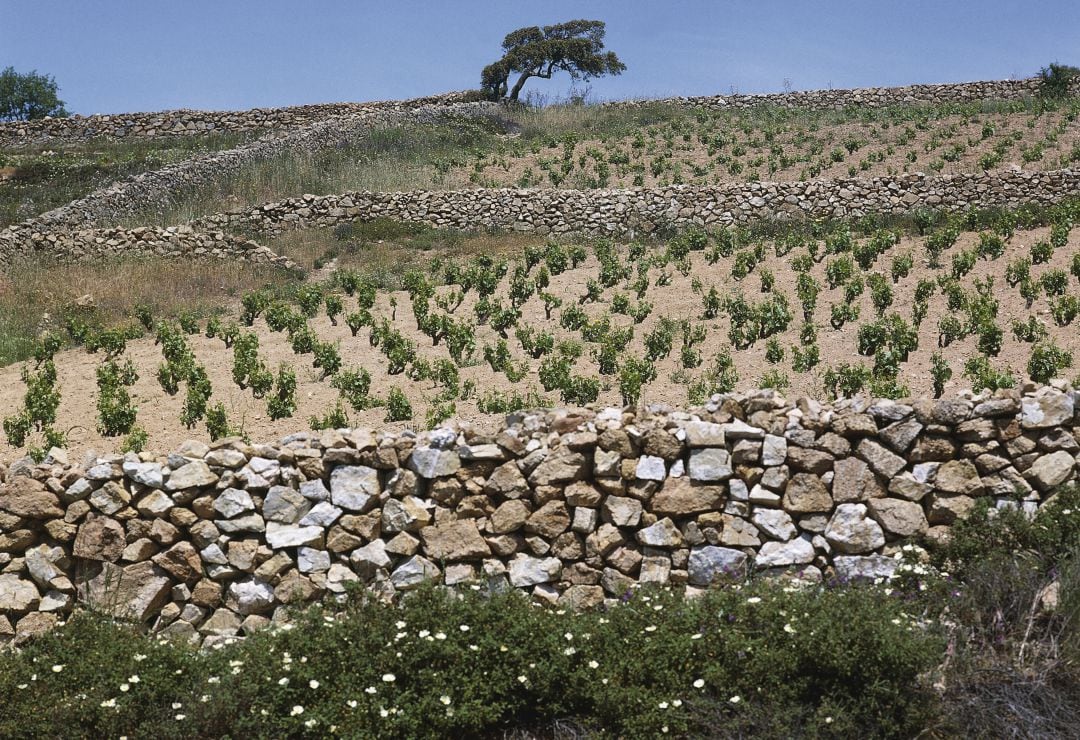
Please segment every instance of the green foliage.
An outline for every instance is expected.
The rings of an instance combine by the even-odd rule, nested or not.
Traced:
[[[123,453],[131,452],[138,453],[144,450],[149,441],[149,435],[144,429],[137,427],[133,427],[120,445],[120,451]]]
[[[1080,69],[1074,66],[1060,64],[1053,62],[1039,71],[1040,85],[1040,95],[1049,98],[1062,98],[1069,95],[1080,76]]]
[[[21,371],[21,378],[26,387],[22,411],[4,419],[3,426],[9,444],[15,447],[21,447],[32,432],[39,432],[48,437],[55,434],[51,426],[56,420],[56,413],[60,400],[60,389],[57,382],[56,368],[53,360],[49,358],[40,363],[35,372],[24,366]]]
[[[206,409],[206,426],[208,434],[212,442],[234,435],[234,433],[228,422],[227,412],[223,404],[220,402]]]
[[[23,121],[39,119],[47,116],[56,117],[64,117],[68,115],[63,102],[57,97],[58,87],[53,77],[47,74],[39,74],[36,70],[26,73],[18,73],[10,66],[0,72],[0,121]]]
[[[342,370],[335,374],[331,381],[331,386],[339,391],[341,397],[345,399],[354,410],[362,411],[375,404],[369,396],[371,381],[370,373],[365,368]]]
[[[204,418],[212,391],[212,386],[206,371],[202,365],[195,365],[187,377],[187,392],[181,413],[180,421],[189,429],[194,427],[196,423]]]
[[[283,364],[279,366],[272,393],[268,399],[268,414],[272,420],[291,417],[295,413],[296,407],[296,400],[295,395],[297,382],[295,372],[289,367]]]
[[[384,420],[386,422],[406,421],[413,419],[413,409],[408,399],[402,390],[396,386],[391,388],[387,395],[386,406],[387,411]]]
[[[321,417],[312,415],[309,419],[309,426],[314,431],[329,429],[340,429],[349,427],[349,422],[348,417],[339,400],[338,402]]]
[[[1055,250],[1054,245],[1050,242],[1045,240],[1041,240],[1032,245],[1030,251],[1032,264],[1043,264],[1049,262],[1053,255]]]
[[[481,75],[481,90],[486,98],[493,100],[508,96],[511,101],[517,101],[523,86],[528,79],[535,77],[549,79],[555,71],[565,71],[575,80],[587,81],[595,77],[619,74],[627,68],[612,51],[604,51],[605,22],[581,19],[542,27],[524,27],[507,34],[502,43],[503,55],[499,60],[485,67]],[[512,73],[520,76],[511,89],[509,78]]]
[[[1038,343],[1033,347],[1027,366],[1028,374],[1034,382],[1045,383],[1058,376],[1062,369],[1072,367],[1073,361],[1071,353],[1059,347],[1051,340],[1047,340]]]
[[[940,398],[944,391],[945,385],[952,376],[952,371],[949,365],[940,352],[935,352],[931,357],[931,375],[933,383],[934,398]]]
[[[1050,307],[1052,316],[1056,324],[1060,326],[1065,326],[1070,324],[1080,312],[1080,298],[1074,295],[1067,295],[1052,301]]]
[[[987,357],[978,355],[965,360],[963,376],[971,382],[973,389],[977,392],[987,389],[992,391],[1004,388],[1013,388],[1016,384],[1016,380],[1009,371],[999,371],[993,367]]]
[[[869,382],[871,378],[871,371],[862,364],[852,365],[845,363],[835,368],[830,367],[826,369],[822,379],[826,391],[832,398],[850,397],[860,392]]]
[[[137,408],[133,403],[127,388],[133,385],[138,378],[137,371],[129,358],[124,365],[119,365],[113,360],[108,360],[97,368],[96,373],[99,394],[97,403],[98,417],[98,430],[103,436],[114,437],[132,432],[137,414]]]
[[[647,360],[637,358],[629,355],[624,361],[619,369],[618,378],[618,384],[622,400],[623,406],[635,406],[640,399],[642,388],[649,383],[656,379],[657,374],[655,366]]]

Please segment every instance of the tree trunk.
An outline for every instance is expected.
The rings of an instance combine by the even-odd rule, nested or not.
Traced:
[[[528,78],[534,75],[526,70],[521,76],[515,84],[510,93],[509,100],[513,101],[517,101],[521,90]]]

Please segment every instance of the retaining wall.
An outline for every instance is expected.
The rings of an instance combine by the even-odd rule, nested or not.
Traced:
[[[570,607],[596,606],[643,582],[700,588],[750,571],[783,574],[805,580],[891,576],[900,545],[913,538],[939,539],[981,499],[1033,513],[1061,485],[1077,479],[1080,448],[1080,392],[1062,386],[910,403],[855,398],[828,407],[806,398],[790,404],[772,391],[716,397],[693,413],[566,410],[511,415],[498,433],[487,436],[466,427],[418,434],[345,430],[295,434],[273,444],[187,442],[172,453],[93,457],[71,466],[57,450],[39,467],[24,459],[9,466],[0,489],[0,639],[23,640],[49,627],[82,601],[183,639],[212,641],[256,629],[278,616],[284,604],[340,595],[354,581],[388,598],[428,582],[525,589],[539,599]]]
[[[491,189],[381,193],[362,192],[293,198],[238,212],[219,214],[192,222],[197,228],[239,228],[273,233],[284,229],[332,226],[342,222],[383,217],[462,229],[494,228],[536,233],[622,234],[631,231],[649,233],[659,226],[726,225],[773,219],[785,220],[856,217],[869,213],[902,214],[923,207],[959,212],[974,207],[1014,207],[1026,202],[1049,204],[1080,194],[1080,171],[1070,169],[1053,171],[1004,171],[995,173],[930,176],[919,174],[890,177],[775,183],[734,183],[715,187],[679,186],[611,190]]]
[[[186,137],[222,133],[244,133],[299,128],[335,117],[368,113],[373,110],[401,111],[424,106],[454,104],[466,101],[468,93],[456,92],[407,100],[358,103],[333,103],[274,108],[260,108],[238,111],[203,111],[182,109],[178,110],[66,117],[0,123],[0,147],[13,147],[55,140],[74,141],[97,138],[136,138]]]

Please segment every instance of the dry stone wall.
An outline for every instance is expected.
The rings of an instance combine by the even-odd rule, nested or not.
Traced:
[[[1014,207],[1026,202],[1049,204],[1080,194],[1080,170],[1067,169],[1054,171],[1006,171],[995,173],[930,176],[919,174],[890,177],[774,183],[734,183],[717,187],[681,186],[612,190],[486,189],[382,193],[353,192],[340,195],[296,197],[247,210],[216,215],[193,222],[197,228],[240,228],[273,233],[284,229],[332,226],[342,222],[383,217],[462,229],[493,228],[538,233],[622,234],[631,231],[650,232],[659,226],[726,225],[773,219],[784,220],[857,217],[870,213],[902,215],[922,206],[956,212],[975,207]]]
[[[185,137],[224,133],[244,133],[299,128],[336,117],[364,114],[376,109],[384,111],[403,111],[419,107],[460,103],[469,97],[467,93],[448,93],[408,100],[361,103],[334,103],[275,108],[259,108],[240,111],[215,111],[179,110],[80,116],[0,123],[0,147],[14,147],[51,141],[76,141],[97,138],[136,138]]]
[[[86,603],[195,643],[245,634],[284,616],[283,604],[337,597],[353,582],[388,598],[428,582],[525,589],[538,599],[570,607],[596,606],[640,583],[670,584],[695,589],[751,572],[781,574],[800,579],[890,577],[901,545],[911,538],[939,539],[981,499],[1033,513],[1061,485],[1077,479],[1080,441],[1080,392],[1063,385],[928,401],[846,400],[828,407],[806,398],[790,404],[772,391],[716,397],[695,411],[568,410],[515,414],[493,435],[463,426],[418,434],[345,430],[295,434],[270,445],[230,440],[185,443],[168,455],[105,455],[69,465],[59,450],[37,467],[25,459],[11,464],[0,487],[0,639],[22,641],[54,624],[79,603]]]
[[[741,94],[681,97],[652,100],[619,101],[608,104],[628,107],[649,105],[658,103],[716,110],[765,106],[806,109],[841,109],[851,107],[865,107],[876,108],[900,105],[935,105],[977,102],[987,100],[1021,100],[1039,95],[1041,80],[1036,77],[1018,80],[1003,80],[956,83],[918,84],[909,86],[800,91],[766,94]],[[1080,92],[1079,84],[1074,86],[1074,92]]]

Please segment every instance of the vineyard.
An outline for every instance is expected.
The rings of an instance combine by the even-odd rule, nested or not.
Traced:
[[[762,388],[823,399],[866,393],[893,398],[999,388],[1072,376],[1080,308],[1080,267],[1075,202],[1047,209],[971,213],[950,218],[931,212],[917,213],[911,224],[886,225],[874,219],[773,230],[691,230],[646,242],[465,234],[385,221],[347,225],[330,232],[290,232],[273,244],[310,270],[306,279],[279,280],[267,287],[239,292],[234,308],[159,308],[142,301],[104,322],[94,304],[68,307],[49,317],[48,330],[32,346],[33,357],[1,370],[3,407],[20,410],[4,419],[10,455],[27,444],[40,450],[62,439],[75,449],[174,445],[191,436],[270,438],[299,428],[396,425],[426,429],[454,417],[489,427],[509,411],[553,405],[700,405],[715,393]]]

